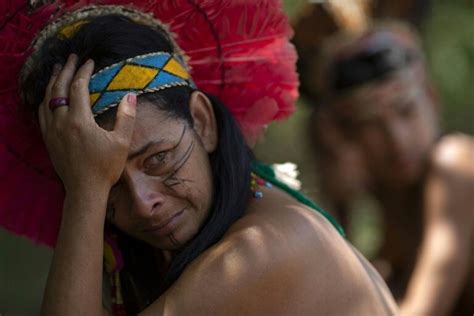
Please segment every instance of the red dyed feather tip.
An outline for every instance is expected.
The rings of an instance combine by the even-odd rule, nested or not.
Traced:
[[[298,95],[298,81],[295,66],[297,56],[293,46],[288,41],[292,31],[278,1],[236,1],[225,0],[221,1],[199,1],[199,8],[195,5],[190,5],[190,1],[182,1],[183,6],[189,6],[189,11],[185,14],[173,11],[177,7],[163,6],[154,14],[164,22],[170,25],[171,29],[177,35],[177,42],[190,58],[191,72],[194,80],[199,88],[220,98],[228,107],[240,124],[244,134],[250,143],[258,136],[264,126],[276,119],[282,119],[293,113],[295,101]]]
[[[17,81],[20,69],[31,52],[29,47],[36,34],[54,18],[87,5],[124,5],[150,13],[169,26],[178,44],[189,58],[192,76],[198,88],[220,98],[238,121],[248,142],[253,143],[267,125],[273,121],[287,117],[294,111],[294,104],[298,96],[298,81],[295,66],[297,56],[293,46],[289,42],[292,32],[279,0],[149,0],[45,1],[3,0],[0,6],[0,81],[0,225],[10,231],[46,245],[54,246],[59,228],[64,192],[48,158],[38,125],[30,115],[21,110]]]

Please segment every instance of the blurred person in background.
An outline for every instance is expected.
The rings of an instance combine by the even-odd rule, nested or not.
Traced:
[[[350,2],[338,0],[332,0],[323,2],[311,1],[303,6],[293,18],[295,33],[293,41],[298,51],[298,72],[301,80],[300,91],[305,98],[312,104],[317,104],[321,102],[322,94],[314,77],[314,73],[318,73],[320,65],[318,59],[323,42],[338,32],[362,32],[367,29],[374,19],[395,19],[405,21],[419,30],[431,10],[432,0],[354,0]],[[319,151],[326,151],[326,155],[320,155],[319,159],[325,159],[324,170],[319,170],[318,177],[323,205],[335,216],[351,237],[352,233],[351,217],[349,207],[346,202],[359,193],[361,188],[365,186],[366,177],[357,154],[350,146],[344,146],[338,149],[345,152],[334,156],[322,146]],[[330,126],[324,126],[324,133],[320,133],[315,136],[327,138],[324,142],[315,138],[314,131],[310,131],[309,139],[316,142],[311,145],[332,144],[337,141],[337,135],[332,130]],[[344,157],[344,165],[338,162],[339,157]],[[324,200],[324,196],[331,196],[331,201]],[[334,176],[337,172],[338,176]]]
[[[401,315],[471,315],[474,310],[474,138],[464,134],[441,135],[438,99],[426,68],[418,37],[411,29],[400,23],[384,23],[357,34],[340,33],[325,41],[322,46],[316,81],[320,92],[320,101],[311,118],[312,138],[318,158],[324,192],[335,208],[347,208],[358,191],[364,191],[373,196],[381,205],[385,226],[380,258],[386,261],[390,268],[386,274],[387,281],[394,294],[401,301]]]

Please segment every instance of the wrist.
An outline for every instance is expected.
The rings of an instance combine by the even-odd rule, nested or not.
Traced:
[[[84,183],[73,186],[65,187],[66,191],[65,202],[72,203],[79,205],[89,206],[94,206],[94,208],[101,207],[106,207],[109,193],[111,188],[111,185],[104,183],[92,182]]]
[[[109,191],[107,186],[91,186],[86,187],[84,186],[78,186],[66,189],[66,195],[64,200],[60,235],[64,229],[64,231],[75,232],[87,236],[94,236],[96,237],[103,234],[102,230],[105,222],[107,206],[108,196]]]
[[[107,197],[110,191],[112,184],[104,180],[98,179],[88,179],[86,180],[76,181],[70,184],[64,183],[65,190],[66,192],[66,196],[71,197],[77,198],[82,196],[86,197],[91,196],[97,196],[99,195]]]

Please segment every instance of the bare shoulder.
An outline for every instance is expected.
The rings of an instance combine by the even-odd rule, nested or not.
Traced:
[[[474,199],[474,138],[467,135],[458,133],[445,136],[440,139],[434,148],[431,157],[431,168],[427,176],[425,191],[425,213],[430,222],[437,223],[453,223],[459,227],[469,231],[474,223],[473,209]]]
[[[244,217],[233,225],[221,241],[202,255],[189,266],[167,295],[169,308],[177,314],[184,314],[191,311],[195,314],[209,314],[264,315],[325,314],[363,314],[392,315],[395,307],[392,299],[383,283],[365,260],[357,255],[347,243],[324,217],[280,193],[276,193],[265,192],[265,198],[253,203]]]
[[[467,178],[474,179],[474,137],[465,134],[457,133],[445,136],[435,145],[431,159],[434,168],[439,171]]]

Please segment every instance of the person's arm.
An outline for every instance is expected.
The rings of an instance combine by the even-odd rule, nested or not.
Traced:
[[[77,56],[71,55],[62,71],[55,70],[46,91],[44,100],[39,109],[39,120],[43,137],[54,167],[63,183],[66,193],[60,230],[44,294],[41,315],[103,315],[107,313],[102,305],[103,232],[108,195],[111,187],[119,178],[125,164],[134,124],[136,98],[122,100],[119,106],[114,130],[109,132],[98,126],[95,122],[90,108],[88,86],[89,79],[95,66],[92,61],[87,62],[76,72]],[[68,97],[70,106],[62,106],[53,110],[48,107],[49,100],[53,97]]]
[[[425,231],[420,252],[412,278],[409,284],[406,296],[401,306],[401,315],[447,315],[455,302],[462,289],[469,267],[470,253],[473,247],[472,242],[474,194],[474,148],[471,140],[462,136],[452,136],[443,140],[434,152],[433,167],[427,181],[425,195]]]
[[[49,273],[42,306],[42,315],[100,315],[102,311],[102,277],[103,255],[103,229],[108,192],[106,187],[102,185],[97,185],[82,191],[78,191],[66,196],[63,211],[62,222]]]

